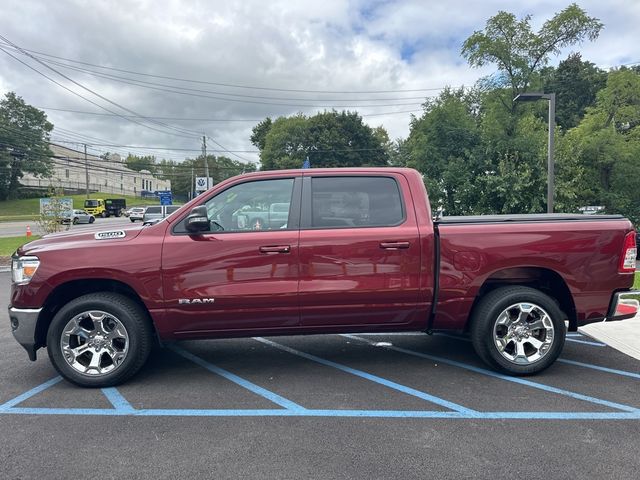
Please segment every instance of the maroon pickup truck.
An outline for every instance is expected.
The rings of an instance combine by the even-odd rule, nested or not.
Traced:
[[[416,170],[397,168],[319,169],[260,172],[227,179],[155,225],[120,230],[54,234],[21,247],[13,257],[10,315],[13,334],[34,361],[37,349],[46,346],[52,363],[62,376],[78,385],[102,387],[121,383],[139,370],[145,362],[153,343],[185,339],[354,332],[453,331],[469,333],[479,357],[498,370],[517,375],[537,373],[552,364],[563,348],[566,331],[591,322],[627,319],[637,314],[639,293],[632,291],[637,243],[631,222],[620,216],[538,215],[451,217],[434,222],[422,177]]]

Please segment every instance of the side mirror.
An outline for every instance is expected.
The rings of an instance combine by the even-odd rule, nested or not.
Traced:
[[[207,231],[210,229],[210,223],[208,218],[206,206],[202,205],[193,208],[190,214],[186,217],[185,222],[185,226],[186,230],[192,233]]]

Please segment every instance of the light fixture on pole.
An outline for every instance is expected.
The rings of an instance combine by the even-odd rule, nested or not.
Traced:
[[[549,126],[548,145],[548,173],[547,196],[547,213],[553,213],[554,199],[554,142],[555,120],[555,93],[521,93],[512,100],[515,102],[520,102],[535,101],[543,99],[549,101],[549,113],[548,122]]]

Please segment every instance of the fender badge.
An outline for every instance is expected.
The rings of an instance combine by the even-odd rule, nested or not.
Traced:
[[[126,232],[122,230],[117,231],[95,232],[94,238],[97,240],[101,240],[119,238],[123,238],[126,236]]]

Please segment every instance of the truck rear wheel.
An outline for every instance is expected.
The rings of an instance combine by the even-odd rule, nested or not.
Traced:
[[[47,335],[47,348],[50,359],[57,371],[69,381],[83,387],[109,387],[123,382],[135,374],[147,360],[151,347],[153,336],[151,327],[141,307],[127,297],[113,293],[101,292],[82,296],[68,303],[54,316]]]
[[[480,300],[472,315],[471,322],[471,338],[477,354],[487,363],[497,369],[513,375],[528,375],[537,373],[549,367],[560,355],[565,341],[565,331],[564,316],[558,306],[552,298],[538,290],[522,286],[510,286],[496,289]]]

